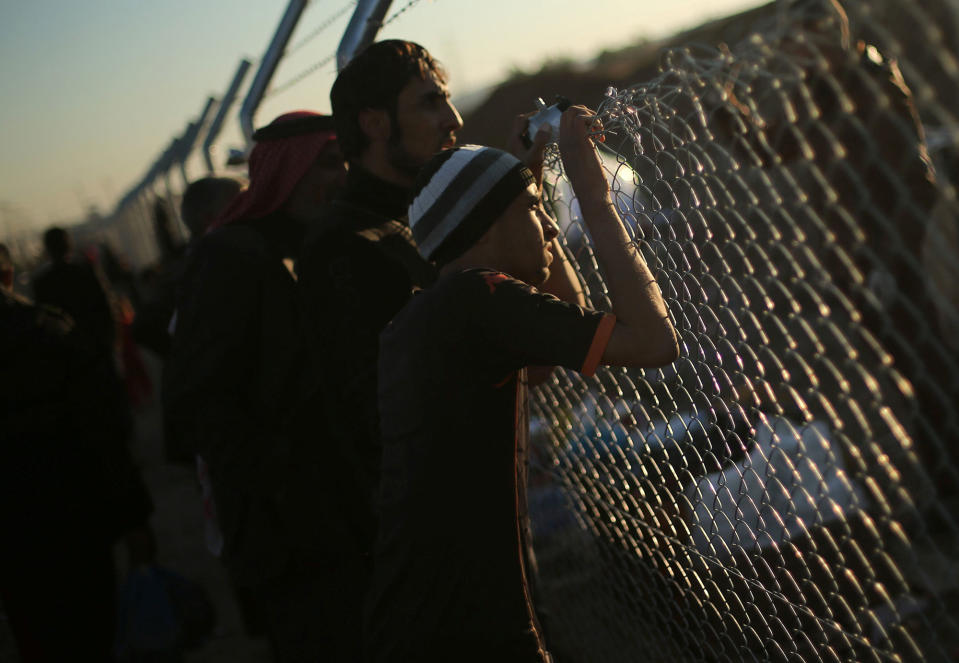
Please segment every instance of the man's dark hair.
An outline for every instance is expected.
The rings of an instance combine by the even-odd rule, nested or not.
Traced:
[[[199,179],[190,183],[183,194],[181,202],[181,217],[193,236],[202,235],[206,228],[223,210],[241,190],[243,185],[239,180],[231,177],[223,177],[212,176]]]
[[[63,228],[57,227],[51,227],[44,233],[43,240],[44,246],[46,251],[52,260],[57,261],[61,261],[65,259],[70,251],[71,245],[69,234]]]
[[[353,59],[342,69],[332,87],[330,95],[338,142],[345,157],[349,160],[359,157],[368,145],[368,139],[360,128],[358,119],[360,112],[366,109],[383,109],[388,111],[391,122],[395,125],[397,100],[401,90],[415,77],[426,79],[432,74],[445,81],[446,72],[424,47],[412,42],[401,40],[385,40],[371,45]]]

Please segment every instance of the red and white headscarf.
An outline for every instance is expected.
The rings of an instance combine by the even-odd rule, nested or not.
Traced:
[[[302,110],[283,114],[254,134],[255,145],[249,157],[249,184],[210,227],[209,231],[241,219],[253,219],[263,217],[280,208],[290,196],[294,188],[330,141],[337,140],[328,117],[311,111]]]

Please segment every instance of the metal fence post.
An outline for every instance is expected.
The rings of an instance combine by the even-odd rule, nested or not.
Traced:
[[[246,140],[245,148],[249,148],[252,143],[253,127],[253,117],[266,90],[293,32],[306,5],[306,0],[291,0],[269,45],[261,60],[260,65],[241,108],[239,115],[240,125]]]
[[[196,139],[200,126],[200,119],[189,123],[181,136],[178,140],[174,161],[177,165],[182,179],[182,189],[185,189],[189,183],[189,177],[186,170],[186,161],[191,151]]]
[[[359,1],[338,48],[337,55],[337,69],[341,70],[354,56],[373,41],[382,26],[384,17],[390,6],[392,0],[359,0]]]
[[[242,59],[227,90],[221,100],[216,114],[203,141],[202,150],[203,156],[209,173],[213,173],[216,169],[213,164],[211,152],[213,144],[221,131],[224,121],[238,94],[241,85],[252,63],[247,59]]]

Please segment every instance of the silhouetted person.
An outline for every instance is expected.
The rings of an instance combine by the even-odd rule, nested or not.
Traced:
[[[108,241],[101,241],[91,248],[89,261],[97,264],[112,292],[116,296],[126,298],[135,309],[140,303],[140,295],[134,273],[124,257],[116,252]]]
[[[132,328],[133,337],[136,342],[164,358],[169,352],[172,338],[169,329],[176,305],[176,289],[184,268],[185,255],[159,265],[144,301],[137,309]],[[196,244],[210,226],[234,200],[242,189],[242,182],[234,177],[210,176],[192,182],[184,192],[181,202],[181,217],[192,235],[186,253]]]
[[[243,182],[237,178],[226,176],[209,176],[193,181],[184,192],[181,201],[181,216],[191,235],[191,244],[199,239],[232,203],[243,188]]]
[[[154,231],[160,251],[160,261],[165,263],[175,259],[182,254],[184,246],[177,238],[178,233],[175,228],[176,222],[171,213],[168,202],[163,197],[157,197],[154,203]]]
[[[79,334],[84,335],[102,351],[110,354],[114,347],[116,332],[116,323],[107,287],[102,276],[96,267],[87,261],[72,261],[72,241],[66,230],[54,226],[45,232],[43,238],[45,249],[51,262],[33,280],[33,291],[36,302],[61,309],[72,318]]]
[[[330,463],[337,467],[334,510],[340,522],[333,529],[345,529],[349,538],[336,543],[340,569],[337,579],[340,599],[338,647],[331,660],[356,660],[361,627],[362,598],[369,581],[371,552],[377,526],[373,502],[378,483],[380,452],[376,365],[379,333],[417,290],[436,281],[436,268],[418,253],[407,222],[407,202],[416,174],[434,153],[453,146],[463,120],[449,99],[446,70],[421,45],[403,40],[387,40],[371,45],[341,70],[330,93],[340,144],[350,165],[346,190],[308,237],[298,268],[299,300],[303,308],[312,374],[319,379],[330,441]],[[545,133],[526,157],[541,164]],[[522,121],[513,130],[526,129]]]
[[[323,425],[310,410],[305,429],[298,420],[304,359],[295,294],[293,268],[306,233],[345,178],[345,166],[329,117],[303,111],[285,114],[254,134],[255,146],[250,157],[250,183],[192,251],[179,292],[172,349],[165,368],[163,398],[168,442],[183,454],[198,453],[205,462],[222,531],[222,558],[236,583],[254,593],[266,614],[266,625],[278,661],[323,661],[340,599],[328,587],[333,567],[326,548],[336,537],[321,512],[329,501],[326,491],[332,467],[324,446]]]
[[[112,545],[125,535],[132,563],[148,562],[153,553],[152,535],[145,524],[153,506],[127,448],[132,423],[123,392],[110,357],[91,345],[88,335],[77,333],[70,318],[59,310],[33,304],[11,292],[13,272],[6,247],[0,245],[0,367],[0,526],[0,596],[24,662],[112,661],[115,613],[115,574]]]
[[[379,451],[376,381],[377,336],[390,319],[406,303],[415,287],[423,287],[435,281],[435,269],[418,255],[406,222],[407,198],[415,173],[435,151],[453,145],[462,120],[448,98],[445,72],[423,47],[406,41],[392,40],[374,44],[355,57],[340,73],[330,93],[340,146],[350,165],[345,192],[309,236],[298,268],[300,301],[304,310],[312,373],[320,380],[331,447],[330,463],[337,467],[333,510],[340,523],[333,529],[346,528],[346,537],[331,544],[340,569],[336,577],[339,637],[328,661],[359,660],[362,600],[368,578],[375,523],[371,502],[378,475]]]

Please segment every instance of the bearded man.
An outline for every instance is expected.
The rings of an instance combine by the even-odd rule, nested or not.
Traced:
[[[331,99],[339,144],[349,166],[345,191],[308,237],[297,268],[299,297],[310,351],[311,368],[322,397],[326,438],[332,442],[329,462],[337,464],[335,509],[342,524],[351,532],[351,546],[342,548],[340,566],[344,582],[343,609],[353,611],[357,630],[354,645],[358,645],[361,608],[376,525],[371,500],[378,482],[379,452],[376,375],[379,334],[392,317],[406,304],[414,289],[429,286],[436,278],[435,268],[419,255],[406,220],[407,199],[417,171],[436,152],[452,146],[463,121],[449,99],[444,69],[422,46],[401,39],[374,43],[343,68],[331,89]]]

